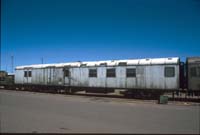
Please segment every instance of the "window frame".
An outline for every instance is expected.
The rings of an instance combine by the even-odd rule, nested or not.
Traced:
[[[88,76],[90,78],[97,78],[97,69],[89,69]]]
[[[189,73],[190,71],[190,76],[193,77],[200,77],[200,67],[198,66],[194,66],[196,67],[191,67]]]
[[[116,68],[108,68],[108,69],[106,69],[106,76],[107,78],[115,78],[116,77]],[[111,70],[109,71],[109,70]],[[113,70],[113,71],[112,71]],[[112,72],[111,72],[112,71]],[[114,71],[114,72],[113,71]],[[113,72],[113,73],[112,73]]]
[[[172,78],[175,77],[175,67],[171,66],[170,67],[166,67],[164,68],[164,77],[166,77],[166,78]],[[167,69],[174,69],[172,70],[173,71],[173,74],[171,75],[171,72],[169,76],[169,73],[167,73]],[[169,72],[169,71],[168,72]]]
[[[28,73],[28,77],[32,77],[32,71],[29,70]]]
[[[28,77],[28,71],[26,71],[28,70],[24,71],[24,77]]]
[[[129,78],[136,78],[136,68],[126,68],[126,77]],[[130,73],[130,70],[133,70],[135,72]],[[129,70],[129,71],[128,72],[128,70]]]
[[[70,72],[69,69],[64,69],[64,77],[69,77],[70,76]]]

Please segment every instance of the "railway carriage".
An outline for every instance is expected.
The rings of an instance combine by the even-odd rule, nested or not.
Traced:
[[[165,91],[178,90],[180,86],[180,60],[177,56],[172,58],[166,58],[144,59],[116,60],[101,61],[91,62],[76,62],[70,63],[48,64],[21,66],[16,67],[15,78],[15,84],[22,85],[40,86],[42,87],[46,86],[68,88],[71,90],[84,90],[92,92],[110,92],[116,89],[123,89],[131,91],[137,90],[144,91],[150,91],[154,90]]]
[[[200,91],[200,57],[188,57],[186,60],[187,70],[186,75],[187,73],[187,89],[190,91]]]

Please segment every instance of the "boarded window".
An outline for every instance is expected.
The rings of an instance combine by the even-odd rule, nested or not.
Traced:
[[[173,67],[165,67],[165,77],[174,77],[175,75],[175,68]]]
[[[116,75],[115,68],[111,68],[113,69],[107,69],[107,74],[106,72],[107,77],[116,77]]]
[[[190,67],[190,73],[191,77],[197,77],[197,68],[196,67],[192,67],[191,69]]]
[[[24,71],[24,77],[28,77],[28,73],[27,72],[29,71]]]
[[[129,68],[127,69],[126,70],[126,76],[129,77],[136,77],[136,69],[134,68]]]
[[[119,62],[119,64],[117,65],[122,66],[126,66],[128,64],[125,62]]]
[[[65,77],[69,77],[69,69],[65,69],[64,71],[64,75]]]
[[[32,72],[30,71],[28,71],[28,77],[32,77]]]
[[[97,69],[89,69],[89,77],[97,77]]]

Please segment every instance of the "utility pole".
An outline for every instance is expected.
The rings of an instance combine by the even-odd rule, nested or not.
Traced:
[[[43,56],[41,59],[41,63],[43,64]]]
[[[11,55],[11,73],[13,73],[14,61],[14,57],[15,56]]]

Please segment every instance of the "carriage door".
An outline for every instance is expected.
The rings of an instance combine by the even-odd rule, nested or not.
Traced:
[[[70,86],[70,69],[67,67],[66,66],[63,70],[64,80],[63,78],[64,82],[64,85],[69,86]]]
[[[47,70],[47,84],[54,84],[55,72],[55,67],[51,66],[53,67],[48,67]]]
[[[31,83],[32,77],[32,69],[25,69],[24,72],[24,83]]]
[[[137,77],[136,80],[136,84],[137,88],[142,89],[146,88],[145,72],[145,66],[138,66],[136,70]]]

